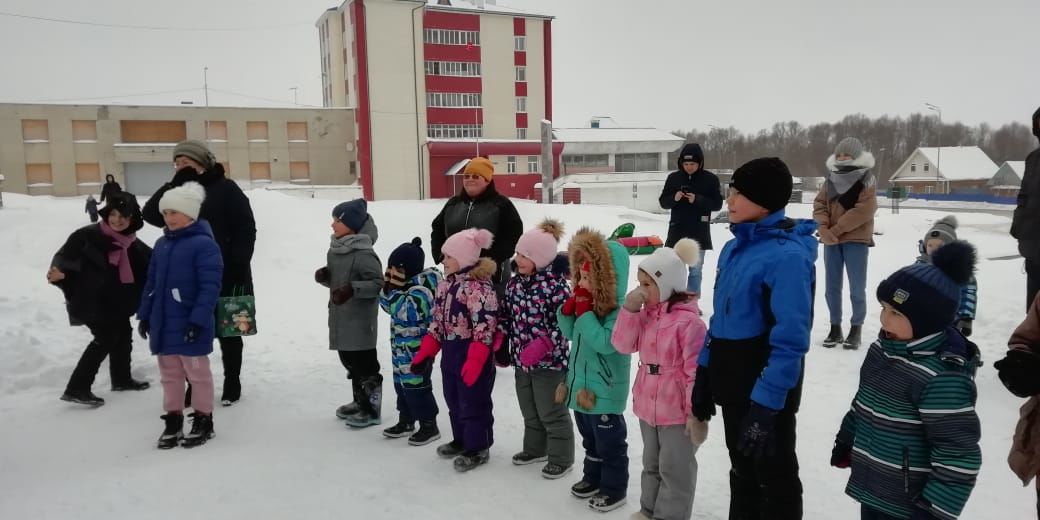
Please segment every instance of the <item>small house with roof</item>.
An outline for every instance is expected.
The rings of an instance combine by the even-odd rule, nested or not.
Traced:
[[[922,147],[915,150],[896,171],[889,181],[895,185],[906,189],[909,194],[986,194],[990,192],[988,184],[997,170],[997,166],[978,146],[963,146],[959,147]]]
[[[1017,197],[1020,189],[1025,170],[1025,161],[1006,161],[997,171],[987,184],[990,190],[994,195],[1004,197]]]

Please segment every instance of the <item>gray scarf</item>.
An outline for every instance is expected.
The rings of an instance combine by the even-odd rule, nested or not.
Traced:
[[[833,199],[843,195],[859,181],[863,180],[864,186],[874,181],[870,170],[874,165],[874,158],[870,152],[864,152],[858,158],[847,160],[838,161],[834,155],[829,156],[826,165],[829,173],[827,178],[828,198]]]
[[[330,251],[336,254],[348,254],[355,251],[362,250],[371,250],[373,247],[372,239],[367,235],[359,234],[353,234],[338,238],[333,235],[331,238]]]

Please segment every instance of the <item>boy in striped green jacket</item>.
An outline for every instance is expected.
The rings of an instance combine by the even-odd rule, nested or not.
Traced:
[[[919,263],[900,269],[878,285],[877,296],[882,305],[880,338],[871,346],[862,366],[858,391],[837,435],[831,462],[834,467],[853,469],[846,493],[862,504],[862,519],[954,520],[958,518],[973,489],[981,463],[979,420],[975,412],[976,394],[974,375],[979,362],[979,349],[951,326],[957,313],[961,287],[973,274],[976,253],[970,244],[958,241],[941,247],[932,255],[932,263]]]

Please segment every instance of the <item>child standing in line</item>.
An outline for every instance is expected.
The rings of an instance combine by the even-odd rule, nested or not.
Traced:
[[[380,296],[380,308],[391,317],[391,340],[394,386],[399,414],[398,424],[383,431],[383,435],[390,438],[409,437],[409,444],[415,446],[425,445],[440,438],[436,418],[439,412],[432,388],[432,366],[421,372],[413,370],[412,362],[418,352],[422,338],[426,335],[433,317],[432,310],[437,287],[443,277],[436,268],[424,269],[425,257],[420,238],[416,237],[409,243],[402,244],[392,252],[388,259],[384,286]],[[415,421],[419,421],[419,431],[415,432]]]
[[[166,225],[163,236],[156,242],[137,316],[140,321],[138,331],[142,338],[148,339],[152,354],[157,354],[164,394],[165,428],[158,442],[158,449],[169,449],[181,444],[185,449],[201,445],[215,435],[213,419],[214,385],[208,355],[212,352],[215,333],[214,310],[220,293],[223,268],[221,253],[208,222],[197,219],[205,196],[204,188],[197,183],[191,182],[166,192],[158,204]],[[186,437],[182,435],[185,380],[193,387],[193,421],[190,433]]]
[[[558,325],[556,311],[571,293],[567,280],[569,270],[566,257],[557,253],[564,226],[558,221],[547,219],[521,236],[516,246],[515,275],[507,284],[506,299],[500,310],[499,329],[504,335],[510,362],[515,367],[516,391],[524,421],[523,450],[512,457],[513,465],[525,465],[547,461],[541,472],[544,478],[557,479],[569,473],[574,461],[574,436],[573,425],[565,400],[556,398],[557,390],[566,380],[569,346]]]
[[[316,282],[330,289],[328,306],[329,318],[330,349],[338,352],[341,363],[347,371],[347,377],[352,381],[353,401],[336,409],[336,414],[348,427],[363,428],[381,423],[381,390],[382,382],[376,348],[379,306],[378,297],[383,285],[382,264],[372,247],[379,236],[374,220],[367,212],[367,202],[362,198],[338,204],[333,210],[331,243],[327,255],[327,264],[315,272]]]
[[[853,470],[845,492],[862,504],[861,518],[868,520],[910,519],[917,520],[954,520],[959,516],[975,484],[981,461],[979,420],[975,410],[977,390],[973,379],[979,362],[979,349],[952,327],[962,287],[972,275],[976,253],[969,243],[957,241],[935,250],[929,263],[916,263],[896,271],[879,285],[876,296],[882,305],[880,338],[872,344],[861,368],[859,388],[837,435],[830,464]]]
[[[453,440],[436,448],[440,458],[454,458],[454,469],[460,472],[469,471],[489,461],[489,449],[493,443],[493,406],[491,395],[495,378],[495,368],[491,357],[498,312],[498,302],[491,279],[495,271],[494,260],[479,257],[481,251],[490,248],[494,237],[488,230],[472,228],[456,233],[447,239],[442,247],[446,279],[439,284],[434,305],[432,323],[411,366],[413,372],[425,373],[429,370],[437,354],[443,349],[444,355],[441,364],[444,394],[449,410]]]
[[[627,294],[612,334],[612,341],[619,352],[626,354],[639,353],[640,361],[633,392],[634,413],[639,417],[644,449],[640,511],[631,517],[636,520],[687,520],[691,518],[697,479],[696,450],[706,437],[708,424],[691,416],[691,395],[699,354],[703,346],[707,326],[700,317],[697,299],[686,291],[689,266],[699,261],[700,253],[698,243],[690,239],[680,239],[673,248],[660,248],[639,264],[638,286]]]
[[[558,310],[558,321],[563,334],[572,341],[566,388],[568,405],[575,413],[575,420],[586,453],[582,479],[570,488],[573,496],[588,500],[589,508],[602,512],[611,511],[625,505],[628,482],[627,428],[623,414],[628,396],[630,376],[630,356],[617,351],[610,340],[625,292],[629,268],[629,256],[626,249],[616,242],[606,240],[602,233],[583,227],[572,239],[568,248],[571,267],[575,286],[574,295]]]
[[[958,222],[955,215],[949,215],[936,221],[926,234],[924,239],[919,242],[919,248],[920,256],[917,262],[930,263],[932,254],[942,246],[958,240],[957,233]],[[961,287],[960,301],[956,317],[953,323],[955,328],[961,332],[965,337],[969,337],[972,332],[973,322],[976,316],[978,287],[976,277],[972,274],[969,281]]]
[[[99,204],[97,200],[96,200],[91,193],[86,200],[85,211],[88,215],[90,219],[91,223],[96,223],[99,218],[99,213],[98,208]]]

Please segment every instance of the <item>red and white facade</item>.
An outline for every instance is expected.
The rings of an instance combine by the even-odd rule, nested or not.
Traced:
[[[321,40],[324,106],[347,106],[356,108],[357,133],[357,173],[367,199],[399,199],[444,198],[458,191],[458,164],[479,154],[495,162],[497,189],[510,196],[530,198],[541,179],[540,121],[552,118],[551,17],[518,11],[486,1],[440,0],[348,0],[339,7],[326,11],[317,23]],[[557,173],[562,144],[554,143],[553,155]]]

